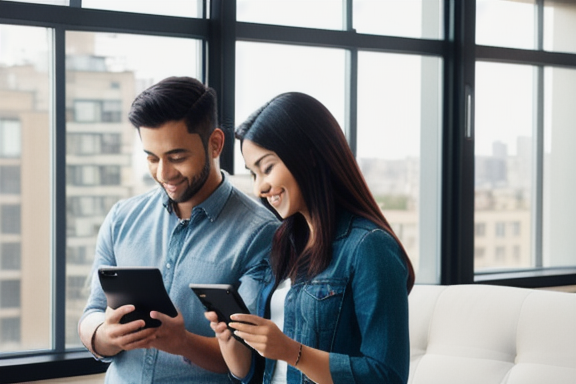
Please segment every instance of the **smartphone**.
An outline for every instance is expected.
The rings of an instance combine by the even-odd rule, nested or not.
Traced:
[[[198,298],[207,311],[215,311],[220,321],[224,322],[228,325],[231,321],[230,316],[237,313],[250,314],[249,310],[235,288],[229,284],[189,284],[189,286]],[[234,334],[234,329],[229,327],[234,337],[239,341],[248,347],[251,348],[244,340]]]

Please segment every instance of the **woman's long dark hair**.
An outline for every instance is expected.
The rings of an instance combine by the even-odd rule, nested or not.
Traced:
[[[297,274],[304,273],[310,277],[319,273],[329,265],[332,255],[332,243],[335,236],[337,211],[339,207],[372,221],[396,239],[402,251],[408,270],[407,288],[409,292],[414,284],[415,276],[413,267],[404,248],[387,221],[369,189],[339,124],[325,106],[313,97],[301,93],[292,92],[279,95],[255,112],[236,129],[236,138],[250,141],[277,154],[292,174],[300,188],[315,232],[315,240],[312,246],[304,252],[310,233],[305,218],[300,214],[292,215],[284,220],[274,236],[271,261],[277,280],[289,277],[294,279]],[[265,199],[261,199],[263,203],[274,212]]]

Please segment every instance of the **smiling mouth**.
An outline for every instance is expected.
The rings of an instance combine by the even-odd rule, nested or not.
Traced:
[[[180,186],[181,182],[180,183],[174,184],[172,184],[162,183],[162,185],[166,191],[166,192],[170,193],[174,193],[178,188]]]
[[[271,195],[268,198],[268,203],[272,206],[276,208],[278,208],[282,201],[282,197],[285,191],[282,188],[278,193]]]

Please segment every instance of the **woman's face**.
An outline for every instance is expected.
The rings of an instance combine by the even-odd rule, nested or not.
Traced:
[[[268,202],[278,213],[284,219],[298,212],[302,214],[309,221],[308,211],[301,193],[299,186],[291,173],[275,152],[266,149],[249,140],[244,140],[242,146],[242,151],[246,166],[252,173],[254,180],[254,194],[258,197],[266,198]]]

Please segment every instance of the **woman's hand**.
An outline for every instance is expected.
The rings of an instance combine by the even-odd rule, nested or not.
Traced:
[[[227,365],[231,373],[238,378],[244,378],[248,373],[250,369],[252,354],[248,348],[235,339],[225,322],[220,322],[215,312],[211,311],[212,312],[205,312],[205,316],[210,322],[210,326],[214,331],[219,343],[222,354]]]
[[[228,325],[235,330],[234,334],[242,339],[264,357],[276,360],[282,360],[302,371],[307,376],[316,383],[325,384],[332,384],[333,382],[329,365],[329,353],[327,352],[305,346],[287,336],[278,328],[274,322],[254,315],[240,314],[235,314],[230,317],[233,321]]]
[[[258,316],[245,314],[235,314],[230,317],[234,321],[229,324],[231,328],[235,329],[235,335],[241,338],[263,356],[270,359],[285,361],[293,366],[297,360],[300,344],[287,336],[279,329],[275,323],[271,321]]]

